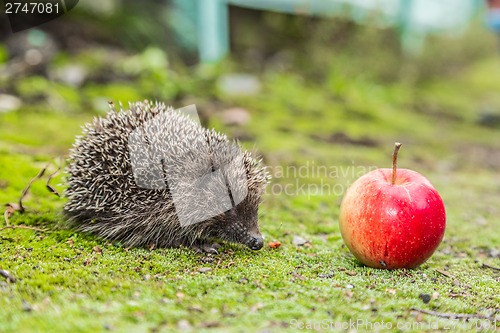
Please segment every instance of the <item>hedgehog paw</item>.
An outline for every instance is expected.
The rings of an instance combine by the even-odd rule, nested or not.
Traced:
[[[196,243],[198,244],[193,244],[192,247],[195,250],[200,253],[217,254],[218,254],[218,248],[220,248],[220,244],[216,243],[211,243],[213,244],[207,243]]]

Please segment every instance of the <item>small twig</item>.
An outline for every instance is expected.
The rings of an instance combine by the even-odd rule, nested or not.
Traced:
[[[487,268],[492,269],[498,271],[500,271],[500,268],[498,267],[493,266],[483,263],[482,266],[482,268]]]
[[[4,212],[4,218],[6,226],[10,226],[9,217],[13,214],[15,210],[11,205],[7,205],[7,207]]]
[[[56,195],[56,196],[60,197],[60,195],[58,191],[51,185],[50,186],[50,182],[54,176],[55,177],[58,174],[61,169],[61,165],[59,165],[56,171],[55,171],[51,174],[49,176],[46,183],[46,187],[51,193]]]
[[[421,313],[430,315],[442,318],[451,319],[483,319],[493,321],[500,321],[500,318],[497,318],[493,316],[488,316],[477,314],[469,314],[447,313],[443,313],[429,310],[425,310],[416,308],[411,308],[412,311],[416,311]]]
[[[33,178],[32,178],[26,187],[25,187],[19,200],[19,209],[20,213],[24,213],[25,212],[25,208],[23,206],[22,202],[29,191],[34,181],[35,181],[41,178],[50,164],[49,162],[45,167],[41,169],[37,175]]]
[[[4,212],[4,216],[5,226],[0,228],[0,232],[7,229],[25,229],[43,232],[46,232],[47,230],[35,227],[28,226],[22,225],[11,225],[9,219],[14,213],[14,212],[19,211],[20,213],[24,213],[25,209],[23,205],[23,201],[31,188],[32,184],[37,180],[41,178],[45,173],[50,165],[50,161],[45,167],[40,170],[36,176],[32,178],[22,192],[17,205],[13,203],[7,204],[7,207]],[[55,195],[60,196],[59,194],[50,184],[51,179],[60,171],[61,167],[60,164],[56,171],[50,174],[47,181],[46,186],[49,191]]]
[[[15,283],[16,282],[16,278],[15,278],[7,271],[0,269],[0,276],[1,276],[8,280],[7,281],[11,283]]]
[[[35,227],[28,226],[22,225],[10,225],[9,218],[16,210],[20,210],[20,208],[16,208],[14,204],[7,204],[7,207],[4,212],[4,218],[6,226],[5,227],[1,227],[0,230],[1,231],[8,229],[26,229],[44,232],[46,232],[46,230]]]
[[[452,293],[451,294],[450,292],[449,297],[453,298],[460,297],[469,297],[472,295],[468,294]]]
[[[1,227],[0,230],[1,231],[8,229],[25,229],[38,231],[43,232],[48,232],[46,231],[48,230],[35,227],[28,226],[22,225],[8,225],[10,226]]]
[[[443,270],[437,269],[436,270],[437,272],[445,276],[450,278],[454,278],[455,277],[451,274]]]

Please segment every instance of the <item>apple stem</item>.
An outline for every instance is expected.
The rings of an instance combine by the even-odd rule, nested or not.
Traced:
[[[393,154],[392,165],[392,185],[395,185],[396,177],[397,162],[398,152],[402,144],[398,142],[396,142]]]

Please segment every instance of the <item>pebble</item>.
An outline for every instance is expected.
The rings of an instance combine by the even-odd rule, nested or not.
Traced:
[[[429,303],[431,299],[431,295],[427,294],[420,294],[419,297],[425,304]]]
[[[212,269],[209,267],[202,267],[198,269],[198,272],[203,273],[210,272]]]
[[[256,76],[248,74],[238,73],[224,75],[220,78],[217,84],[218,88],[225,94],[234,96],[235,95],[243,95],[250,96],[255,95],[259,92],[261,88],[261,84],[259,80]]]
[[[496,113],[489,112],[487,113],[482,113],[479,118],[477,122],[478,124],[483,126],[492,128],[496,128],[500,127],[500,114]]]
[[[246,109],[238,107],[236,107],[232,108],[226,109],[221,112],[220,117],[221,121],[226,125],[231,125],[242,126],[247,124],[250,120],[250,115],[248,111]]]
[[[63,67],[59,68],[55,70],[52,75],[54,78],[74,87],[80,87],[85,80],[87,76],[88,72],[83,66],[76,64],[70,64]]]
[[[302,246],[308,242],[308,240],[307,240],[302,237],[297,235],[293,235],[293,239],[292,241],[293,245],[298,246]]]
[[[0,113],[5,113],[19,109],[22,104],[22,101],[18,98],[14,96],[5,94],[0,94]]]
[[[192,327],[188,320],[182,319],[177,323],[177,328],[181,331],[190,330]]]

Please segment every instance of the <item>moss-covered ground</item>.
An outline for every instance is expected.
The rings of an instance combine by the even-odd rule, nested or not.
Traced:
[[[18,80],[13,90],[26,99],[51,101],[26,104],[16,111],[0,114],[0,204],[16,202],[27,183],[49,162],[66,155],[82,124],[100,111],[82,112],[109,99],[117,101],[176,96],[176,108],[186,101],[177,94],[183,88],[201,110],[217,98],[219,107],[238,106],[247,109],[251,117],[250,123],[239,127],[226,127],[216,113],[208,123],[234,137],[246,137],[245,146],[262,154],[274,177],[260,211],[260,228],[266,239],[266,246],[257,253],[235,244],[225,244],[218,255],[199,254],[189,249],[162,249],[128,248],[64,228],[60,214],[64,201],[46,191],[44,178],[35,183],[24,201],[26,213],[15,212],[9,219],[11,225],[32,226],[46,230],[0,229],[0,270],[8,271],[15,281],[0,276],[0,332],[164,332],[176,330],[254,332],[288,331],[294,329],[321,330],[437,332],[497,331],[500,324],[500,128],[479,125],[482,112],[500,113],[500,59],[491,57],[475,61],[451,74],[417,84],[396,82],[382,83],[363,75],[352,75],[332,66],[320,81],[308,80],[295,71],[272,72],[261,75],[262,89],[258,95],[233,97],[216,90],[211,69],[200,68],[188,74],[164,72],[167,77],[147,76],[149,68],[138,68],[143,78],[135,76],[136,83],[88,84],[78,92],[63,84],[33,76]],[[398,165],[421,172],[433,183],[444,199],[448,217],[445,238],[435,254],[418,269],[386,271],[364,267],[351,255],[343,243],[338,226],[339,202],[350,183],[372,168],[389,166],[394,140],[404,143]],[[61,192],[64,188],[64,172],[51,182]],[[141,54],[153,65],[156,50]],[[439,314],[460,314],[470,318],[441,318]],[[157,83],[165,86],[164,95],[154,93]],[[267,243],[280,240],[281,247],[273,249]],[[85,53],[72,61],[87,62]],[[169,65],[160,62],[154,73]],[[298,236],[308,242],[293,242]],[[173,80],[178,86],[164,84]],[[7,226],[2,217],[0,227]]]

